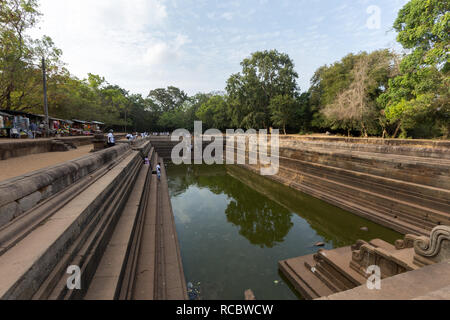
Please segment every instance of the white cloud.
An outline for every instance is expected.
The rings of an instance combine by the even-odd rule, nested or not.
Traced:
[[[233,13],[229,12],[225,12],[220,16],[223,18],[229,21],[231,21],[233,18]]]
[[[143,62],[147,65],[151,67],[156,66],[170,62],[181,58],[182,54],[181,50],[184,44],[191,42],[188,37],[180,34],[178,34],[175,39],[169,42],[158,41],[150,44],[145,53],[143,57]]]
[[[385,34],[391,27],[397,11],[407,0],[376,0],[383,10],[383,26],[378,33],[369,34],[365,27],[366,15],[367,0],[341,0],[332,4],[325,0],[285,0],[281,1],[253,0],[244,1],[178,0],[40,0],[43,15],[40,29],[34,30],[32,37],[39,37],[44,34],[51,36],[59,48],[64,52],[63,59],[72,73],[81,78],[85,78],[88,72],[102,75],[111,83],[119,85],[130,91],[147,94],[150,89],[172,85],[177,86],[192,94],[200,91],[223,90],[227,77],[241,69],[240,62],[254,51],[274,48],[291,55],[301,76],[301,88],[307,89],[310,77],[320,65],[338,60],[348,53],[375,48],[395,39],[395,33]]]
[[[168,15],[165,0],[75,0],[41,0],[40,9],[44,15],[41,23],[32,33],[32,37],[39,37],[44,34],[51,36],[54,40],[57,46],[63,49],[63,61],[68,63],[68,69],[78,77],[84,78],[88,72],[100,74],[109,81],[126,87],[129,75],[144,82],[150,72],[155,72],[156,67],[164,68],[162,64],[181,57],[181,47],[188,42],[187,37],[175,33],[169,34],[157,30],[164,30]]]

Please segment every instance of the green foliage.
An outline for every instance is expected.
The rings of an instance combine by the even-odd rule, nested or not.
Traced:
[[[440,135],[448,137],[450,129],[450,98],[449,85],[450,81],[449,64],[450,30],[449,22],[450,14],[450,2],[441,0],[412,0],[401,9],[393,27],[398,31],[398,41],[407,49],[413,50],[410,54],[403,58],[400,67],[401,74],[397,77],[390,80],[388,91],[379,97],[379,102],[385,109],[387,121],[396,125],[397,129],[394,133],[394,138],[400,131],[402,137],[415,136],[417,132],[416,127],[426,124],[430,127],[426,136],[423,135],[424,129],[418,137],[434,137],[440,130]]]
[[[196,113],[197,119],[203,122],[204,126],[209,129],[216,128],[214,129],[225,130],[229,127],[228,106],[227,101],[225,96],[219,95],[215,95],[211,97],[206,102],[202,104]]]
[[[283,129],[285,135],[287,133],[286,129],[288,125],[292,123],[296,116],[297,102],[292,96],[288,95],[277,95],[271,99],[269,108],[271,112],[271,119],[274,125]]]
[[[26,0],[2,0],[0,4],[0,104],[0,108],[7,109],[13,108],[15,104],[20,103],[24,96],[28,94],[29,84],[28,79],[35,76],[32,64],[36,61],[35,52],[33,45],[33,41],[28,37],[26,33],[30,28],[34,27],[40,14],[37,10],[37,2],[34,0],[24,1]]]
[[[380,50],[369,53],[349,54],[340,61],[330,66],[323,66],[317,71],[312,80],[312,85],[309,92],[310,93],[311,107],[314,113],[312,125],[318,128],[323,128],[347,132],[358,131],[364,136],[371,134],[380,135],[386,126],[383,114],[376,99],[386,90],[390,78],[398,72],[397,55],[387,50]]]
[[[270,51],[256,52],[241,63],[242,68],[242,72],[231,76],[228,80],[226,89],[229,97],[230,107],[230,114],[233,126],[247,128],[269,128],[272,124],[271,115],[269,106],[272,99],[279,95],[286,95],[294,97],[297,91],[297,82],[298,75],[294,69],[294,64],[287,54],[280,53],[274,49]]]
[[[450,2],[445,0],[411,0],[399,12],[393,28],[398,32],[398,40],[409,53],[401,57],[387,50],[349,54],[333,64],[320,67],[311,79],[311,86],[307,92],[300,93],[297,84],[298,75],[289,56],[276,50],[255,52],[241,62],[242,72],[231,75],[226,84],[226,93],[199,93],[190,97],[182,90],[173,86],[151,90],[147,97],[130,93],[121,87],[108,83],[104,77],[92,74],[81,80],[71,75],[61,60],[62,51],[56,47],[51,38],[31,39],[27,34],[36,24],[40,16],[37,0],[0,0],[0,109],[28,111],[34,113],[43,113],[43,99],[41,59],[45,58],[47,66],[49,111],[52,116],[69,119],[99,120],[118,130],[129,131],[171,131],[182,127],[193,131],[194,120],[202,120],[206,128],[216,128],[222,130],[229,128],[280,128],[285,132],[303,132],[334,131],[339,133],[421,138],[448,137],[450,133],[450,65],[449,61],[450,35]]]
[[[440,65],[449,63],[450,20],[450,2],[446,0],[410,0],[400,11],[394,24],[394,28],[398,33],[398,42],[402,44],[404,48],[414,50],[415,55],[409,57],[417,61],[419,56],[419,60],[427,65]]]
[[[167,89],[161,88],[150,91],[148,98],[153,101],[153,105],[156,107],[156,111],[162,113],[170,112],[175,111],[180,108],[183,104],[188,98],[187,94],[183,91],[178,88],[171,86],[170,85]]]

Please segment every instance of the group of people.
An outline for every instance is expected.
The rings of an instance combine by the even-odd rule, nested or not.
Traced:
[[[116,142],[115,141],[114,131],[112,130],[110,130],[107,136],[107,143],[108,147],[112,147],[115,146]],[[156,170],[158,181],[162,180],[161,179],[161,163],[158,163],[157,167],[156,165]],[[135,135],[131,134],[127,134],[127,136],[126,136],[128,140],[133,140],[137,139],[138,135],[137,132]],[[148,133],[142,133],[140,137],[144,138],[148,136]],[[149,159],[146,159],[146,164],[148,160]],[[150,165],[151,165],[149,162],[147,163]]]
[[[146,132],[140,133],[140,134],[136,132],[134,133],[130,133],[126,135],[126,138],[130,141],[132,141],[137,140],[140,135],[141,138],[145,138],[149,136],[150,135]]]
[[[129,133],[126,135],[126,139],[129,141],[134,141],[138,139],[139,137],[144,138],[148,137],[149,135],[149,133],[145,132],[140,134],[136,132],[134,133]],[[112,130],[110,130],[107,136],[107,143],[108,147],[110,147],[115,146],[116,142],[115,141],[114,131]]]
[[[153,132],[152,135],[155,136],[170,136],[170,132]]]

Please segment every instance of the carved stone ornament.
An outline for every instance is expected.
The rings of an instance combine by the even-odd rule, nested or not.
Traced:
[[[431,233],[430,238],[423,237],[419,237],[414,243],[415,255],[415,263],[421,265],[427,265],[433,263],[437,263],[445,261],[450,259],[450,226],[438,226],[433,229]]]

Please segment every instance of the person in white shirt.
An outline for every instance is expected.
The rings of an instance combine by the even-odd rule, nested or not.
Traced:
[[[156,168],[158,181],[162,180],[161,179],[161,163],[158,163],[157,167]]]
[[[112,147],[115,146],[115,138],[113,132],[113,130],[110,130],[108,135],[107,136],[107,143],[108,147]]]

